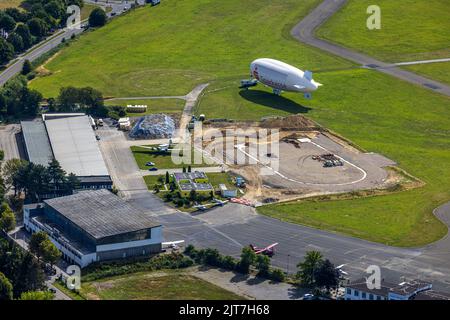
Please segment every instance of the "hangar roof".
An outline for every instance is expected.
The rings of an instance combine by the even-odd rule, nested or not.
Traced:
[[[42,121],[22,121],[21,124],[24,139],[29,160],[31,163],[47,166],[49,162],[53,159],[53,154],[47,134],[45,126]]]
[[[46,200],[44,202],[79,227],[96,239],[100,239],[105,237],[137,231],[161,226],[161,224],[156,222],[147,214],[143,211],[132,206],[120,198],[109,191],[104,189],[94,190],[81,191],[75,194],[68,196]]]
[[[89,120],[88,115],[53,119],[46,119],[45,124],[54,156],[60,163],[62,168],[68,173],[73,173],[78,176],[108,176],[109,174],[105,164]]]

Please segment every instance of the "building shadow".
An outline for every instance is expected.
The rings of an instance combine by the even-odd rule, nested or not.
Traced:
[[[301,113],[308,113],[311,109],[311,108],[304,106],[282,96],[279,96],[272,93],[260,90],[241,90],[239,93],[240,96],[246,100],[253,103],[280,110],[290,113],[294,114]]]

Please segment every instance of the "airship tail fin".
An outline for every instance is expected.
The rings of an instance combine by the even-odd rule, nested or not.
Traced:
[[[311,81],[312,79],[312,77],[313,75],[311,71],[306,71],[304,72],[304,76],[307,80]]]

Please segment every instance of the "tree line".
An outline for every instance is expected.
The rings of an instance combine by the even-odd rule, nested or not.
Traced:
[[[23,192],[26,201],[33,202],[38,202],[45,198],[69,195],[79,186],[79,179],[72,173],[68,174],[62,169],[58,161],[54,159],[49,162],[48,166],[45,166],[17,159],[9,159],[4,165],[2,169],[5,180],[5,184],[7,188],[13,188],[15,196]]]
[[[0,65],[8,63],[14,56],[23,52],[42,40],[46,36],[51,33],[56,29],[64,27],[68,16],[66,9],[69,5],[77,5],[81,8],[84,4],[83,0],[25,0],[21,5],[24,10],[16,8],[6,8],[0,12]]]

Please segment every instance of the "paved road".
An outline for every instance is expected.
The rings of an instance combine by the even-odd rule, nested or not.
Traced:
[[[417,74],[401,69],[392,64],[383,62],[361,53],[356,52],[336,44],[331,43],[327,41],[316,38],[314,34],[315,30],[326,21],[348,1],[346,0],[325,0],[291,30],[291,35],[300,41],[307,44],[320,49],[375,70],[382,72],[411,83],[445,95],[450,97],[450,86],[444,84],[421,76]]]
[[[0,126],[0,150],[4,150],[4,160],[15,159],[21,158],[21,153],[23,156],[23,151],[19,149],[20,143],[18,143],[20,128],[20,126],[15,124],[10,124],[12,125]]]

